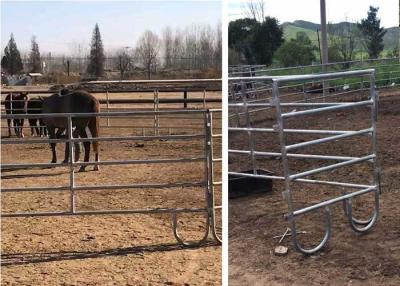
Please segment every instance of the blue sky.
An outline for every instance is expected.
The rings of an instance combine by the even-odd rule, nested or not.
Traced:
[[[95,23],[99,25],[105,49],[109,50],[127,46],[135,47],[135,42],[147,28],[160,35],[165,26],[170,26],[174,29],[193,25],[201,25],[205,24],[215,26],[222,21],[222,5],[220,1],[1,1],[1,49],[3,50],[9,39],[11,32],[13,32],[19,49],[23,51],[29,50],[32,35],[36,36],[41,51],[56,53],[69,53],[77,49],[78,45],[85,49],[89,47],[90,39]]]
[[[399,0],[326,0],[327,18],[327,22],[337,23],[345,20],[355,22],[359,21],[367,16],[367,12],[370,5],[380,8],[378,15],[381,20],[381,25],[387,28],[399,25]],[[304,20],[316,23],[320,23],[320,0],[264,0],[265,4],[265,15],[277,18],[281,23],[286,22],[291,22],[295,20]],[[247,3],[251,0],[229,0],[228,11],[229,9],[229,20],[233,20],[244,17]],[[257,3],[257,0],[252,1]]]

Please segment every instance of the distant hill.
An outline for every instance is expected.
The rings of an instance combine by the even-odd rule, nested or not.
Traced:
[[[291,23],[287,21],[281,25],[283,29],[285,39],[289,39],[296,38],[296,32],[305,32],[312,41],[317,44],[317,36],[316,31],[320,29],[320,24],[310,22],[301,20],[297,20]],[[392,27],[386,29],[386,33],[384,37],[384,45],[386,50],[391,50],[397,47],[399,36],[400,27]],[[332,24],[335,28],[340,29],[349,24],[352,25],[356,25],[356,23],[344,22]]]

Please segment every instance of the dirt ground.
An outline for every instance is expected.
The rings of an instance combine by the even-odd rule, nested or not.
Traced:
[[[221,247],[211,240],[204,246],[189,249],[180,246],[173,237],[171,215],[136,215],[117,215],[15,218],[3,218],[1,228],[2,233],[1,250],[2,256],[1,285],[221,285]],[[204,190],[201,186],[188,188],[82,191],[77,194],[77,210],[91,210],[170,207],[205,207]],[[76,185],[193,182],[201,181],[204,176],[204,162],[103,166],[99,172],[89,171],[76,174]],[[100,143],[100,160],[109,160],[173,158],[203,156],[203,138],[175,141],[169,140],[106,142]],[[1,199],[2,212],[64,211],[69,209],[69,192],[25,192],[21,193],[3,193]],[[69,173],[67,168],[59,167],[51,169],[2,170],[1,180],[2,188],[69,185]],[[50,150],[48,144],[27,144],[23,145],[2,145],[2,163],[45,163],[50,161]],[[101,136],[143,135],[143,125],[147,136],[154,132],[153,117],[133,119],[111,119],[111,126],[129,126],[124,128],[106,128],[106,119],[102,119]],[[178,118],[160,117],[160,126],[170,126],[160,130],[160,134],[202,134],[203,118],[185,115]],[[205,220],[203,214],[181,214],[178,218],[183,237],[189,239],[200,238],[204,231]],[[59,163],[63,157],[63,146],[58,143],[57,151]],[[216,139],[215,157],[220,157],[220,140]],[[220,180],[220,163],[215,166],[216,180]],[[219,133],[220,120],[216,119],[214,133]],[[221,193],[217,186],[217,204],[221,203],[220,197]],[[2,129],[2,137],[7,135],[6,129]],[[25,134],[31,133],[26,129]],[[123,106],[127,109],[132,106]]]
[[[289,247],[289,253],[285,256],[275,256],[273,250],[279,243],[279,238],[272,238],[285,232],[287,224],[283,217],[287,210],[287,205],[282,196],[283,183],[274,181],[272,192],[229,200],[229,285],[399,285],[400,281],[400,192],[399,188],[400,162],[400,90],[395,90],[380,91],[378,123],[378,154],[382,172],[382,192],[380,204],[380,217],[375,227],[367,234],[359,235],[351,230],[344,215],[341,203],[332,206],[332,236],[326,247],[316,255],[307,257],[295,251],[288,236],[280,244]],[[321,117],[316,115],[289,122],[286,128],[299,128],[349,130],[368,127],[370,113],[368,109],[355,109],[348,112],[333,112],[325,114]],[[358,156],[369,154],[368,137],[354,137],[340,142],[299,149],[298,153]],[[296,184],[293,189],[295,209],[337,196],[341,189],[307,184]],[[297,236],[304,247],[310,247],[321,241],[323,234],[323,218],[321,210],[315,213],[299,216],[297,220],[298,230],[307,232]],[[331,172],[315,175],[310,178],[360,183],[371,183],[371,168],[367,162]],[[371,215],[372,207],[372,193],[354,200],[355,217],[365,218]],[[278,140],[270,135],[256,135],[256,150],[280,152]],[[261,158],[256,161],[257,168],[270,170],[278,175],[282,174],[279,158]],[[307,170],[313,167],[328,164],[330,162],[297,160],[292,159],[289,164],[293,173]],[[229,169],[233,171],[252,169],[248,156],[229,156]],[[237,134],[229,133],[229,148],[238,149],[248,149],[248,137],[247,133]],[[310,140],[309,136],[288,136],[288,143],[300,142]],[[259,123],[258,127],[270,126],[274,122],[271,117]]]

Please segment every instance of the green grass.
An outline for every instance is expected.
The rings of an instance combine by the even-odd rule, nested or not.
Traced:
[[[284,27],[284,39],[288,41],[288,40],[292,39],[296,39],[296,36],[298,32],[304,32],[310,39],[313,43],[314,45],[318,46],[318,42],[317,33],[309,29],[307,29],[299,27],[292,25],[289,24]]]
[[[383,63],[378,61],[376,62],[371,62],[355,63],[348,67],[341,64],[330,65],[328,68],[328,72],[332,72],[356,70],[374,68],[376,72],[376,86],[385,86],[393,83],[400,84],[400,64],[397,58],[391,60],[387,60]],[[321,66],[306,66],[308,67],[301,68],[295,67],[282,70],[259,72],[256,73],[257,76],[265,75],[276,76],[292,75],[311,74],[317,74],[323,72]],[[340,79],[333,81],[334,85],[348,85],[352,88],[360,88],[360,77],[354,78],[348,78]],[[364,78],[365,84],[364,86],[368,86],[367,82],[370,80]]]

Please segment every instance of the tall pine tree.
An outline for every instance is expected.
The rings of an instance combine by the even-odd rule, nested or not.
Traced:
[[[104,50],[99,29],[97,22],[94,29],[92,37],[90,54],[89,59],[89,64],[87,68],[87,72],[91,75],[98,77],[101,77],[104,73],[104,63],[105,61]]]
[[[41,72],[42,70],[41,66],[41,62],[39,48],[37,41],[35,36],[33,36],[31,42],[31,53],[30,51],[29,61],[31,72]]]
[[[367,49],[368,54],[371,59],[378,58],[379,54],[383,51],[384,46],[383,42],[383,38],[386,32],[383,27],[380,27],[380,19],[376,17],[378,12],[379,8],[370,6],[368,13],[367,18],[361,20],[361,23],[358,24],[358,27],[361,31],[364,37],[364,42]]]
[[[17,74],[23,69],[23,66],[21,58],[20,53],[15,42],[13,34],[11,34],[10,39],[7,45],[4,50],[4,55],[1,61],[1,67],[10,74],[12,75]]]

